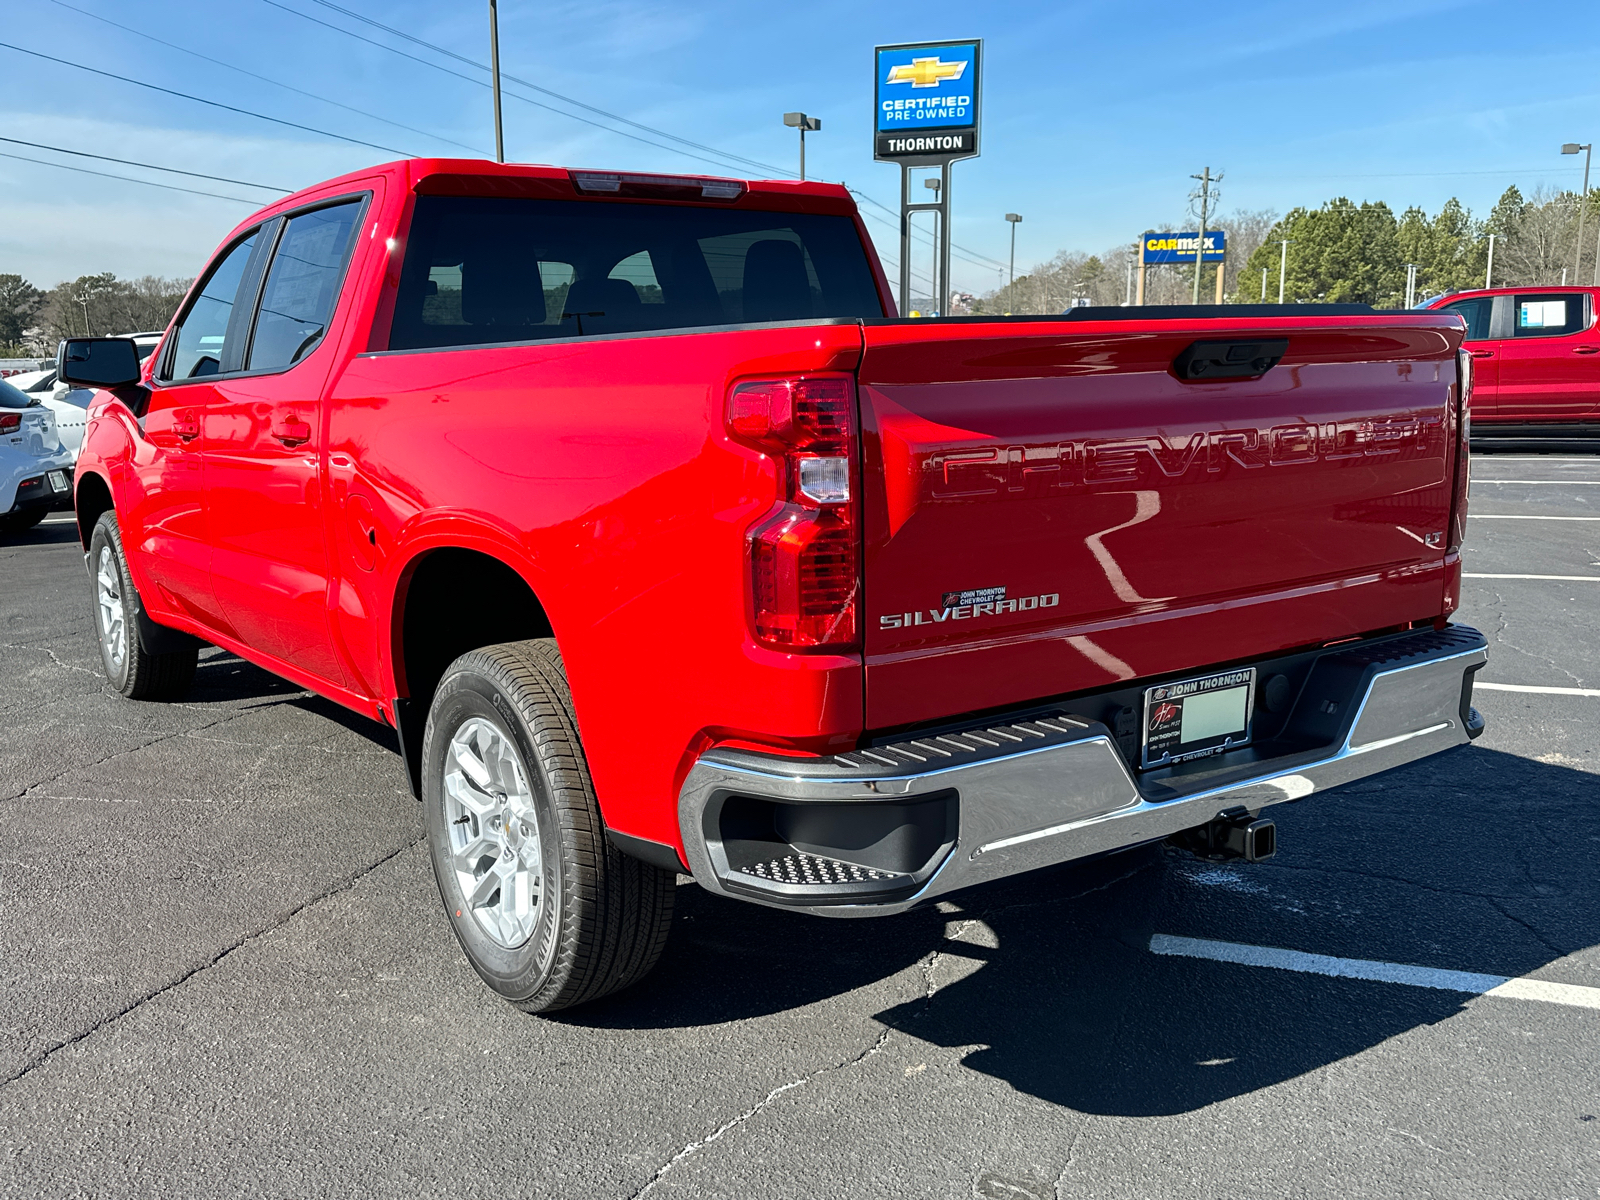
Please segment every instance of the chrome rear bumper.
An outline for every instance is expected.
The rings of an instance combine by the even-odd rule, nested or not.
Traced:
[[[1266,759],[1250,749],[1221,757],[1180,779],[1134,776],[1105,725],[1072,714],[1072,701],[1030,712],[1027,719],[900,741],[826,758],[802,759],[715,748],[699,758],[680,792],[679,819],[688,861],[698,883],[720,894],[829,916],[888,915],[959,888],[1154,840],[1206,823],[1223,810],[1241,806],[1254,811],[1392,769],[1464,743],[1482,731],[1481,719],[1470,707],[1471,675],[1486,662],[1485,639],[1474,629],[1452,626],[1324,651],[1296,706],[1309,706],[1302,726],[1325,729],[1325,741]],[[734,812],[779,813],[777,828],[799,828],[825,809],[837,835],[830,843],[745,835],[750,818]],[[918,826],[908,834],[879,818],[892,810]],[[905,859],[907,843],[920,846],[931,855],[921,866]],[[864,832],[852,840],[848,833],[857,814]],[[954,815],[942,826],[941,804]]]

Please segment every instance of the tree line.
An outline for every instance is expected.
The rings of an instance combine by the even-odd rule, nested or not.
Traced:
[[[44,291],[17,274],[0,274],[0,357],[53,357],[58,340],[67,337],[105,336],[164,329],[189,289],[192,280],[149,275],[134,279],[121,279],[111,272],[82,276]]]
[[[1218,218],[1209,227],[1227,232],[1228,261],[1223,264],[1225,298],[1231,303],[1277,302],[1284,240],[1289,241],[1282,291],[1286,302],[1365,303],[1389,309],[1405,304],[1409,263],[1416,266],[1414,303],[1442,293],[1482,287],[1490,276],[1489,247],[1493,236],[1492,286],[1545,286],[1594,282],[1600,230],[1600,188],[1589,193],[1579,246],[1581,200],[1576,192],[1537,190],[1527,197],[1515,186],[1508,188],[1484,219],[1453,198],[1432,215],[1416,205],[1396,215],[1387,203],[1334,198],[1316,208],[1298,207],[1281,216],[1271,211],[1239,212]],[[1101,306],[1127,303],[1137,271],[1137,241],[1095,255],[1067,250],[981,298],[973,307],[978,312],[1058,313],[1080,298]],[[1147,267],[1145,304],[1190,304],[1195,270],[1191,264]],[[1201,301],[1214,299],[1217,266],[1203,267]],[[1162,229],[1194,228],[1192,223],[1165,224]]]

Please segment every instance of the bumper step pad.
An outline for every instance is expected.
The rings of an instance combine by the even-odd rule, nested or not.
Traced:
[[[739,868],[739,872],[769,882],[797,886],[834,887],[845,884],[878,881],[891,881],[903,878],[900,874],[804,852],[796,852],[776,857],[765,862]]]

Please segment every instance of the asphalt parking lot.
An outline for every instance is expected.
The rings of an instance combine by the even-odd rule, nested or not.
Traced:
[[[226,654],[210,651],[184,704],[130,704],[103,684],[74,528],[62,518],[0,543],[0,905],[0,1195],[87,1196],[1032,1197],[1593,1197],[1600,1193],[1600,583],[1600,458],[1497,454],[1477,459],[1462,620],[1486,631],[1492,647],[1476,698],[1490,725],[1480,742],[1416,766],[1278,810],[1280,855],[1256,867],[1215,866],[1150,849],[1032,876],[892,920],[835,923],[720,900],[683,881],[673,942],[660,970],[635,991],[549,1020],[524,1016],[494,997],[465,964],[439,910],[418,819],[387,732]]]

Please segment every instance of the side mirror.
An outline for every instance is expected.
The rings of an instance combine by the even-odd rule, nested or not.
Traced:
[[[138,383],[142,375],[135,341],[124,338],[73,338],[62,341],[58,349],[57,364],[57,381],[78,386],[104,388],[114,388]]]

